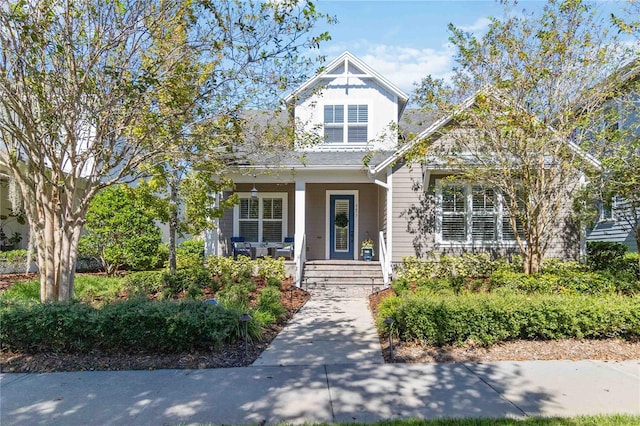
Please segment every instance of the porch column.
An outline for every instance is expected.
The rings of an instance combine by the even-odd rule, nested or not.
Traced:
[[[296,285],[301,287],[302,281],[302,271],[306,258],[306,240],[305,236],[306,206],[306,182],[303,180],[296,180],[295,185],[295,240],[294,247],[295,249],[294,258],[296,265]]]
[[[208,220],[211,225],[212,226],[204,231],[205,250],[205,256],[212,255],[220,256],[219,237],[219,218],[209,218]],[[213,197],[214,201],[214,207],[218,207],[220,202],[221,192],[216,192]]]
[[[393,251],[393,226],[394,222],[393,213],[393,167],[387,167],[387,177],[386,182],[387,186],[386,209],[386,237],[387,259],[387,270],[391,271]]]

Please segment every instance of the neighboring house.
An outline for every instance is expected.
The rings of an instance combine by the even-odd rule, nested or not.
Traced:
[[[425,257],[430,254],[490,251],[503,253],[516,251],[515,239],[500,203],[491,190],[473,186],[462,186],[445,191],[442,178],[455,172],[436,160],[411,165],[403,158],[413,143],[400,143],[397,129],[408,101],[407,95],[356,57],[346,52],[286,98],[296,123],[302,127],[302,134],[316,135],[320,143],[300,146],[293,152],[272,156],[266,154],[243,167],[244,173],[234,176],[239,204],[217,221],[216,229],[208,233],[207,252],[226,256],[232,253],[231,237],[243,237],[246,242],[276,244],[288,236],[294,237],[294,257],[298,284],[306,260],[357,260],[362,258],[360,248],[363,240],[371,239],[375,242],[374,261],[379,261],[385,278],[389,277],[394,266],[407,256]],[[577,229],[559,233],[547,255],[551,257],[576,258],[580,247]],[[416,138],[447,138],[440,131],[452,120],[451,116],[433,123]],[[473,101],[469,100],[462,108],[469,107]]]
[[[5,169],[0,166],[0,250],[21,249],[27,246],[28,225],[19,220],[14,213],[14,209],[11,202],[10,191],[10,178]]]
[[[640,63],[635,62],[623,69],[616,83],[621,89],[621,95],[607,101],[604,108],[605,113],[599,131],[605,130],[602,134],[606,135],[614,131],[628,132],[640,138],[640,94],[637,90],[640,79]],[[633,220],[633,210],[627,200],[615,196],[611,199],[599,200],[597,207],[599,212],[596,224],[587,234],[587,242],[594,241],[614,242],[626,245],[630,252],[638,252],[638,247],[636,233],[633,226],[640,221],[640,200],[636,201],[637,220]],[[600,142],[606,146],[611,143],[608,139]]]

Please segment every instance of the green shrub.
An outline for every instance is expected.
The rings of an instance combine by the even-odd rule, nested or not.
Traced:
[[[271,278],[275,278],[281,281],[286,278],[285,272],[284,259],[285,258],[275,259],[268,257],[258,259],[255,261],[257,268],[257,274],[261,277],[267,279]]]
[[[161,243],[158,247],[157,255],[155,262],[155,268],[160,269],[165,268],[168,262],[169,258],[169,247],[167,243]]]
[[[178,296],[183,292],[186,297],[193,298],[198,298],[202,295],[204,288],[209,288],[213,290],[217,290],[217,281],[213,280],[208,270],[201,266],[182,269],[178,269],[175,273],[165,272],[162,277],[163,283],[163,296],[167,298],[174,298]]]
[[[281,292],[278,288],[272,287],[265,287],[258,296],[256,309],[259,311],[268,312],[272,314],[276,321],[284,317],[286,313],[286,310],[281,302]]]
[[[396,294],[401,295],[411,290],[411,286],[408,278],[402,276],[392,281],[391,286],[391,287],[394,291]]]
[[[40,303],[2,302],[0,306],[0,339],[3,343],[3,347],[10,350],[22,351],[30,353],[43,352],[84,352],[93,348],[98,341],[95,331],[95,323],[94,310],[91,306],[79,303]]]
[[[198,269],[203,268],[204,262],[204,241],[195,239],[183,241],[176,249],[176,261],[177,269],[189,269],[193,268]]]
[[[418,340],[425,344],[436,345],[474,343],[489,345],[502,341],[522,339],[599,338],[611,337],[634,338],[640,337],[640,297],[568,295],[538,295],[494,294],[426,297],[416,294],[399,298],[388,298],[381,303],[377,319],[378,326],[387,315],[394,319],[394,325],[402,340]]]
[[[559,259],[553,258],[543,259],[542,270],[543,273],[547,273],[559,275],[575,273],[576,272],[584,272],[588,270],[588,268],[586,265],[576,261],[564,261]]]
[[[16,250],[0,251],[0,260],[10,263],[25,264],[28,256],[28,251],[21,249]]]
[[[124,290],[128,291],[133,296],[145,296],[161,292],[164,286],[163,271],[142,271],[138,272],[134,272],[126,275],[123,279],[123,284]]]
[[[0,338],[5,349],[32,353],[41,352],[84,352],[99,350],[114,353],[170,353],[195,350],[207,350],[218,347],[223,343],[235,341],[244,336],[244,327],[239,323],[239,312],[199,301],[153,301],[139,299],[109,303],[98,309],[82,303],[63,304],[59,303],[22,303],[0,302]],[[250,336],[255,337],[260,335],[259,325],[253,321],[248,324]]]
[[[282,286],[282,281],[279,279],[275,277],[269,277],[267,280],[267,284],[266,282],[267,287],[272,287],[276,288],[280,290]]]
[[[247,311],[249,304],[249,297],[252,290],[249,286],[238,283],[234,283],[224,288],[217,293],[217,299],[220,304],[229,309],[236,309],[242,311]]]
[[[595,271],[599,271],[608,270],[615,267],[620,264],[627,251],[627,247],[623,244],[610,242],[587,242],[587,263],[590,268]]]

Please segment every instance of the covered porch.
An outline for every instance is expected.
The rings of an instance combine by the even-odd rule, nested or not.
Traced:
[[[222,218],[216,220],[214,229],[208,231],[206,249],[208,254],[230,256],[234,255],[234,243],[242,238],[243,248],[249,248],[248,253],[263,256],[284,253],[276,249],[291,246],[291,256],[284,256],[298,286],[302,283],[304,266],[307,261],[328,260],[348,260],[353,261],[369,259],[381,266],[386,286],[391,268],[390,231],[386,219],[391,213],[389,186],[384,182],[375,181],[361,168],[357,170],[328,171],[324,170],[309,170],[284,173],[257,173],[251,176],[237,177],[235,191],[217,195],[223,197],[238,196],[239,202],[235,207],[225,212]],[[370,248],[366,253],[363,247]]]

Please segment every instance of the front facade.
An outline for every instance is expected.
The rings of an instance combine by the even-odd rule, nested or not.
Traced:
[[[363,260],[363,241],[373,240],[373,261],[379,262],[386,283],[395,264],[407,256],[425,257],[439,253],[455,254],[490,250],[501,253],[517,250],[498,200],[493,194],[480,194],[475,187],[462,187],[453,192],[444,187],[442,179],[453,172],[437,164],[408,164],[403,157],[411,144],[398,145],[398,128],[409,97],[350,53],[346,52],[287,98],[302,140],[319,141],[314,143],[298,143],[296,150],[271,163],[266,156],[243,168],[244,172],[234,177],[239,204],[219,219],[215,230],[208,233],[207,250],[210,254],[229,255],[233,254],[232,239],[241,238],[253,245],[266,247],[281,244],[286,237],[293,237],[296,278],[300,281],[304,263],[309,260]],[[576,241],[559,241],[550,254],[556,257],[576,257],[579,245]],[[436,122],[419,136],[428,137],[445,122]]]

